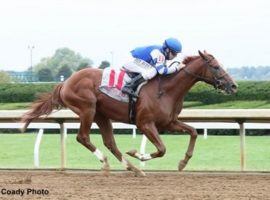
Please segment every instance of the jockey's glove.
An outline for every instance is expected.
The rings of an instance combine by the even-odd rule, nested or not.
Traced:
[[[180,62],[173,62],[170,66],[170,68],[174,68],[176,70],[174,71],[178,71],[182,68],[186,66],[182,63]]]

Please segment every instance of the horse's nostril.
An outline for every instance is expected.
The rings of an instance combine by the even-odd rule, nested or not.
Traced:
[[[237,90],[237,85],[233,84],[232,83],[231,88],[233,91],[234,94]]]
[[[237,89],[237,86],[234,84],[232,84],[231,87],[233,89]]]

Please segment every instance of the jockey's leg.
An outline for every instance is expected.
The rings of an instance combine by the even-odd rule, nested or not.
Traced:
[[[139,75],[138,75],[131,79],[131,82],[127,83],[122,89],[122,92],[133,96],[134,97],[138,97],[135,93],[136,90],[139,84],[144,83],[142,82],[146,81],[140,73]]]
[[[189,145],[187,151],[185,155],[185,158],[179,162],[178,169],[180,171],[182,171],[185,167],[191,157],[192,157],[194,149],[197,136],[197,130],[192,127],[178,120],[176,121],[171,123],[168,128],[169,131],[184,132],[188,132],[186,133],[190,134],[190,138]]]
[[[104,144],[112,153],[124,166],[127,170],[130,170],[134,172],[135,174],[135,176],[145,176],[145,173],[141,170],[137,168],[128,161],[122,154],[119,150],[116,144],[113,134],[113,130],[111,120],[106,117],[100,114],[97,114],[95,117],[95,121],[97,124],[99,126],[103,141]],[[108,169],[109,171],[109,167],[108,165]]]
[[[164,155],[166,151],[165,145],[163,143],[160,137],[154,122],[151,122],[151,123],[140,125],[138,125],[138,128],[141,130],[157,149],[157,152],[150,154],[140,154],[136,151],[138,150],[132,150],[126,153],[129,155],[138,159],[142,161],[146,161],[151,159],[164,156]]]
[[[129,72],[139,73],[139,74],[143,72],[144,69],[142,67],[138,66],[138,63],[134,61],[136,60],[134,59],[131,60],[133,61],[127,62],[128,63],[124,64],[123,69]]]
[[[135,77],[127,84],[122,88],[122,92],[125,93],[132,95],[134,97],[138,97],[135,93],[136,90],[139,85],[145,81],[153,78],[157,73],[156,69],[153,67],[150,68],[142,69],[140,74]]]

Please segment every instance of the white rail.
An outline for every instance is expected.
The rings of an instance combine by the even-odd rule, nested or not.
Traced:
[[[204,136],[207,137],[207,129],[239,129],[240,141],[240,149],[241,153],[240,155],[241,171],[245,170],[245,129],[270,129],[270,109],[225,109],[219,110],[189,109],[183,111],[179,117],[179,119],[193,126],[198,129],[205,129]],[[69,128],[79,128],[79,123],[74,123],[80,121],[77,115],[68,110],[62,110],[52,114],[43,119],[36,120],[43,123],[34,123],[30,124],[29,128],[36,129],[44,129],[53,128],[60,129],[61,137],[61,169],[65,168],[66,153],[65,150],[65,140],[68,127]],[[23,124],[17,123],[8,123],[20,120],[21,116],[27,111],[23,110],[2,111],[0,113],[0,128],[21,128]],[[113,128],[118,128],[133,129],[133,137],[136,137],[136,127],[132,125],[120,123],[113,123]],[[42,136],[42,132],[41,130],[37,136],[35,149],[36,151],[35,156],[37,156],[39,151],[39,146]],[[144,153],[146,144],[146,137],[143,137],[140,151]],[[35,161],[35,166],[39,165],[39,161]],[[95,123],[92,128],[98,128]],[[63,123],[65,122],[73,122],[73,123]]]
[[[44,129],[58,129],[63,130],[63,134],[59,134],[61,135],[61,168],[65,168],[66,158],[65,143],[67,136],[67,130],[70,129],[79,129],[80,125],[79,123],[63,123],[62,127],[61,129],[61,124],[55,123],[31,123],[28,128],[29,129],[37,129],[39,130],[37,134],[34,146],[34,165],[37,169],[40,165],[39,158],[40,145],[42,140],[43,132],[44,134]],[[116,129],[132,129],[132,137],[136,139],[136,127],[137,126],[123,123],[115,123],[117,122],[113,123],[113,128]],[[21,129],[24,125],[21,123],[0,123],[0,129]],[[91,129],[98,129],[97,123],[93,123]]]

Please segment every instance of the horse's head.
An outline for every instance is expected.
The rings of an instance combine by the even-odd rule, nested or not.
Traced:
[[[217,89],[219,89],[229,94],[232,94],[237,92],[237,85],[233,79],[230,76],[221,66],[218,61],[217,61],[213,55],[209,54],[205,51],[203,53],[199,50],[200,60],[201,64],[199,65],[204,68],[203,69],[200,74],[191,73],[195,76],[200,80],[212,85]]]

